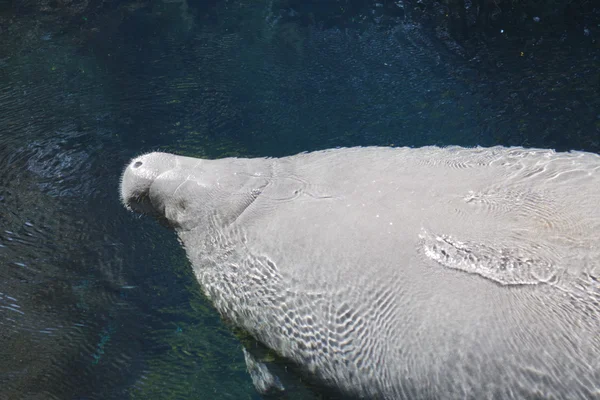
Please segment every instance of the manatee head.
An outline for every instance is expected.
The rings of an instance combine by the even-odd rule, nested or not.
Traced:
[[[259,159],[254,160],[230,158],[215,160],[199,159],[158,152],[153,152],[133,158],[124,171],[121,181],[121,199],[126,208],[132,211],[153,216],[163,223],[178,230],[190,230],[206,222],[206,218],[217,217],[224,223],[234,221],[254,200],[262,187],[266,185],[267,160]]]
[[[156,214],[156,209],[153,204],[157,204],[157,199],[155,198],[153,203],[150,196],[152,186],[158,177],[174,169],[175,165],[175,158],[172,154],[153,152],[134,158],[126,168],[122,176],[121,185],[121,200],[127,209],[144,214]],[[160,200],[164,205],[164,195],[160,195]],[[158,194],[155,189],[155,196]]]

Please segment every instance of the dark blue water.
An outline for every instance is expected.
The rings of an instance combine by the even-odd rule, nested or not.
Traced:
[[[330,17],[336,10],[276,8],[269,2],[188,2],[158,1],[154,3],[117,3],[84,15],[73,12],[59,24],[45,14],[0,6],[0,399],[258,399],[245,370],[240,344],[202,295],[175,235],[152,221],[127,213],[118,200],[119,175],[127,161],[137,154],[158,149],[196,157],[275,156],[339,146],[376,145],[519,145],[600,152],[600,49],[593,34],[575,30],[543,35],[530,29],[526,36],[493,34],[477,50],[436,36],[433,27],[413,22],[401,11],[380,23],[374,16],[361,21],[360,12],[345,20]]]

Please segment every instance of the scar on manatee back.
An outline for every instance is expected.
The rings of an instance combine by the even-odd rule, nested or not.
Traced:
[[[480,243],[470,242],[462,242],[448,235],[436,235],[423,230],[419,236],[421,249],[424,255],[445,267],[481,276],[502,285],[534,285],[544,283],[552,283],[556,280],[558,271],[554,265],[548,261],[537,258],[515,249],[502,248],[496,249]]]

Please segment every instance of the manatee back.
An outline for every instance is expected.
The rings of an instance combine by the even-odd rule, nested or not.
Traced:
[[[600,286],[598,282],[600,271],[600,157],[587,153],[565,153],[515,148],[468,149],[431,147],[418,149],[354,148],[303,154],[274,161],[268,184],[236,223],[225,227],[215,223],[204,235],[181,233],[200,281],[222,313],[283,356],[294,361],[320,379],[351,394],[373,398],[517,398],[541,396],[564,398],[591,398],[600,394]]]

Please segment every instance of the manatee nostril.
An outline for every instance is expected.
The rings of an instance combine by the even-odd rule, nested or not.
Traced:
[[[142,162],[140,161],[138,161],[134,163],[133,168],[137,168],[141,166],[142,164]]]

